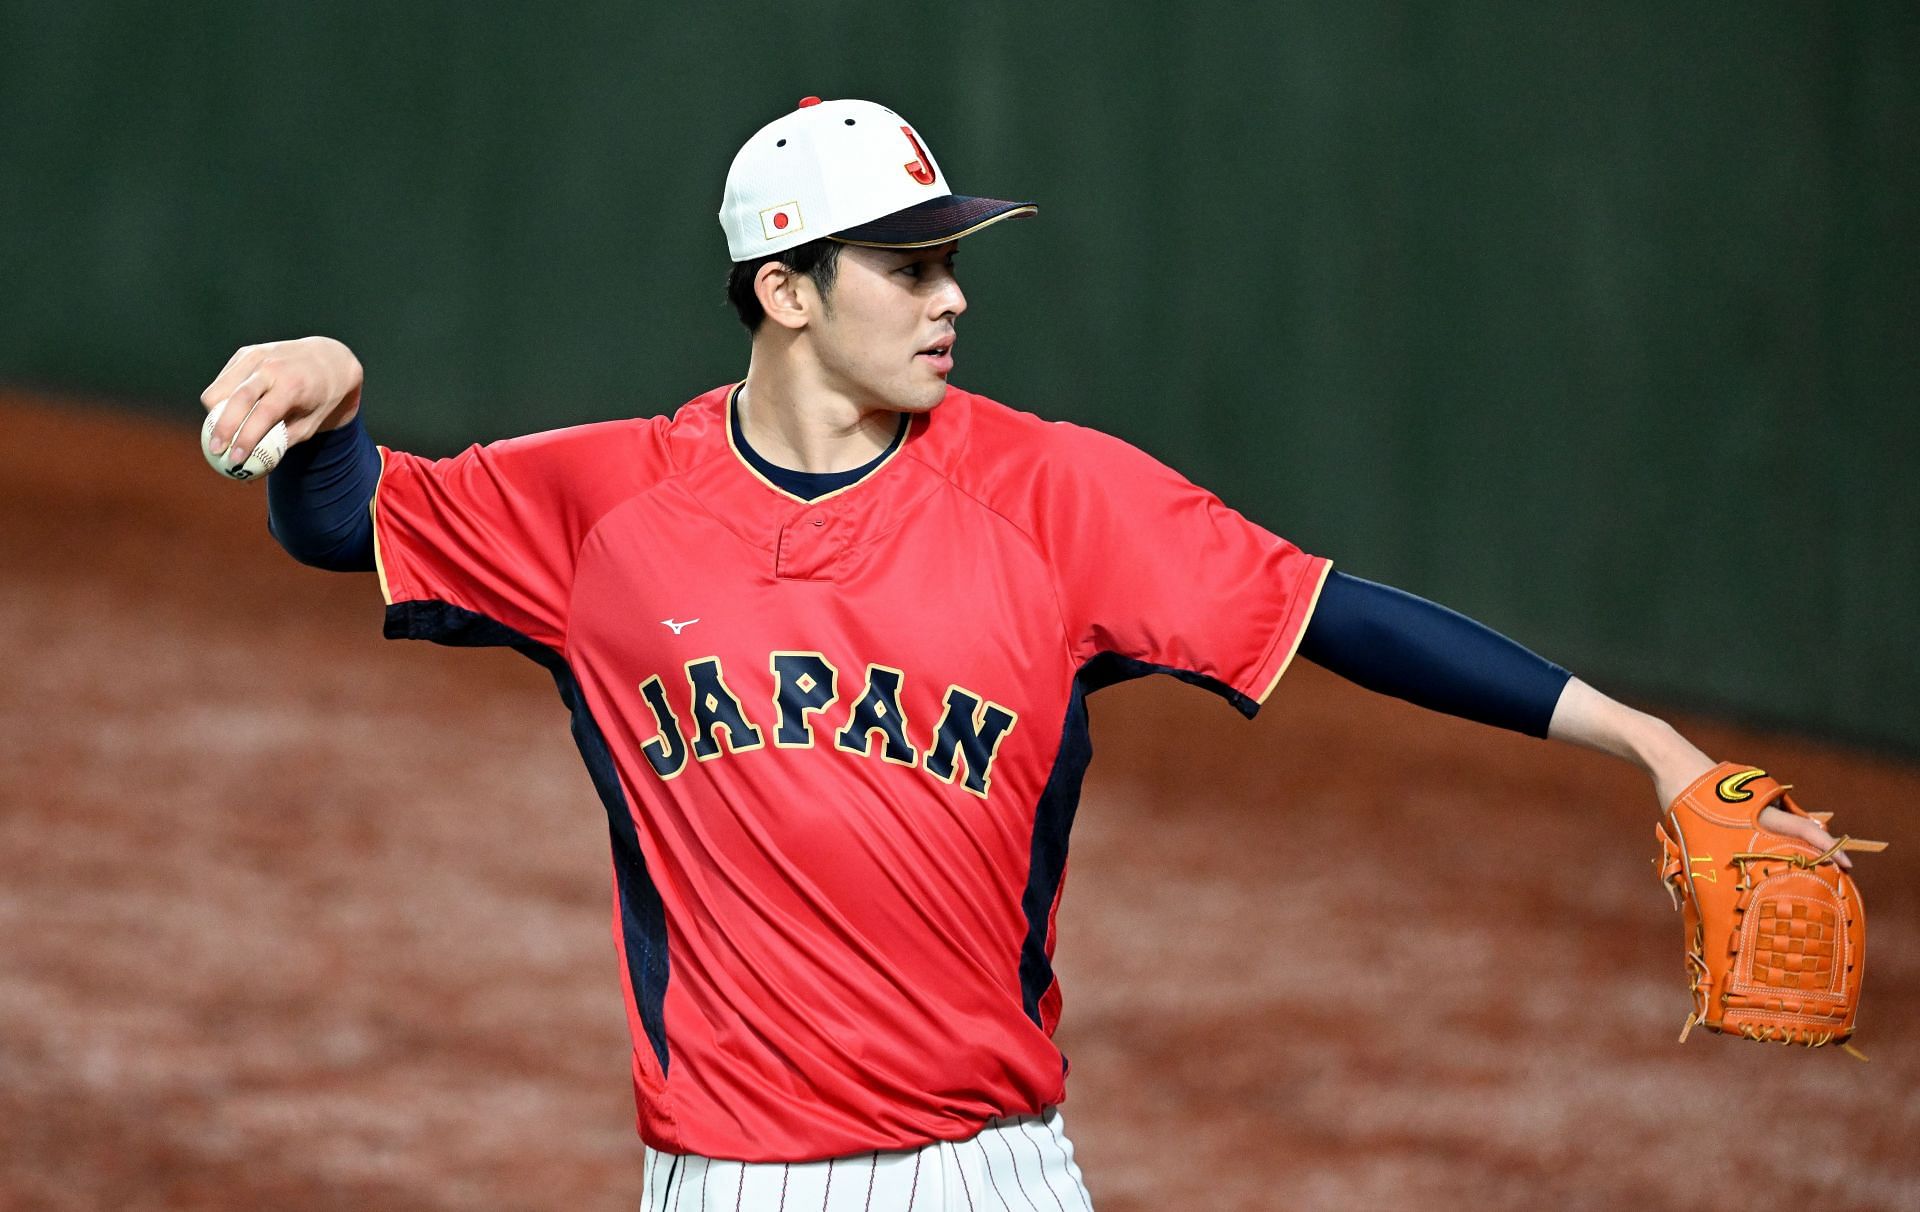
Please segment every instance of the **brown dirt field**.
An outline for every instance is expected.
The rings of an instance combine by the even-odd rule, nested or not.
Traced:
[[[516,655],[384,642],[373,580],[298,568],[265,535],[262,490],[219,482],[199,461],[189,415],[179,423],[0,398],[0,942],[0,1209],[634,1209],[640,1189],[615,954],[608,934],[606,829],[547,675]],[[1705,1036],[1674,1044],[1684,1009],[1678,921],[1650,874],[1652,795],[1636,773],[1602,758],[1425,714],[1300,667],[1252,726],[1208,694],[1162,679],[1115,688],[1094,699],[1096,758],[1079,821],[1059,946],[1073,1078],[1065,1113],[1102,1212],[1172,1209],[1708,1209],[1865,1209],[1920,1209],[1920,842],[1903,825],[1920,794],[1920,768],[1804,740],[1681,720],[1708,749],[1791,772],[1812,803],[1895,848],[1860,861],[1874,918],[1862,1065],[1833,1050],[1789,1051]]]

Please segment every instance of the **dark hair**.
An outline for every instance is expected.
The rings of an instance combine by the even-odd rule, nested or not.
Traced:
[[[812,278],[825,302],[835,279],[841,244],[830,239],[820,238],[763,258],[732,264],[727,281],[727,298],[750,333],[756,333],[765,317],[764,311],[755,293],[754,282],[760,268],[771,263],[779,263],[791,271]]]

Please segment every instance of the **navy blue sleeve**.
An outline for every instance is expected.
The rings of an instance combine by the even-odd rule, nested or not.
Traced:
[[[291,448],[267,479],[269,531],[284,549],[302,563],[332,571],[372,571],[375,567],[372,517],[369,509],[381,472],[378,450],[357,415],[345,426],[320,433]]]
[[[1404,591],[1335,572],[1330,573],[1297,654],[1372,691],[1398,697],[1422,707],[1543,738],[1570,673],[1474,620]]]

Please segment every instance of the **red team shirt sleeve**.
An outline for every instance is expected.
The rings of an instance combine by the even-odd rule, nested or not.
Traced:
[[[1045,518],[1066,626],[1080,664],[1106,652],[1180,675],[1194,675],[1251,716],[1275,686],[1294,655],[1331,565],[1255,524],[1170,468],[1126,443],[1091,430],[1063,425],[1056,466],[1047,480]]]
[[[422,601],[442,602],[486,617],[556,651],[564,648],[575,561],[582,542],[605,508],[606,485],[589,426],[477,445],[451,458],[431,460],[382,447],[382,473],[374,504],[376,563],[387,604]]]

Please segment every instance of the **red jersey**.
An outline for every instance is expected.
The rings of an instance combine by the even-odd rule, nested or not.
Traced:
[[[1250,717],[1288,666],[1329,569],[1124,442],[951,388],[887,459],[853,486],[809,502],[786,494],[755,473],[730,440],[731,389],[717,388],[664,417],[588,425],[500,442],[436,462],[386,450],[374,516],[388,636],[517,648],[552,671],[612,829],[614,932],[622,954],[640,1135],[656,1149],[751,1161],[800,1161],[970,1137],[993,1118],[1033,1114],[1064,1099],[1065,1060],[1051,1040],[1061,1004],[1051,960],[1071,822],[1090,755],[1085,695],[1113,682],[1161,671],[1213,689]]]

